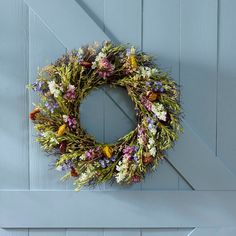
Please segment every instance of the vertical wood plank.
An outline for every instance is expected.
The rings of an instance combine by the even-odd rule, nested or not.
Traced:
[[[235,152],[236,154],[235,124],[236,106],[235,108],[236,94],[236,75],[235,68],[236,46],[236,30],[235,26],[236,22],[236,17],[235,12],[236,6],[236,2],[233,0],[224,1],[220,0],[219,9],[219,55],[218,94],[218,110],[217,115],[218,118],[217,151],[218,156],[220,156],[222,160],[231,171],[236,175],[236,163]]]
[[[164,70],[170,73],[173,78],[179,83],[179,56],[180,47],[179,49],[180,41],[180,27],[179,23],[180,13],[180,9],[179,0],[168,0],[164,1],[160,0],[144,0],[143,5],[143,50],[156,58],[159,66]],[[178,189],[178,182],[180,181],[177,173],[169,164],[164,162],[160,164],[159,168],[157,169],[155,173],[147,177],[145,182],[141,188],[145,190],[174,189]]]
[[[181,23],[181,51],[180,72],[182,89],[183,103],[185,115],[185,119],[202,139],[210,148],[214,153],[216,148],[216,107],[217,73],[217,0],[201,0],[197,1],[193,0],[181,0]]]
[[[171,73],[171,75],[178,83],[179,79],[179,59],[180,30],[180,20],[179,22],[180,14],[180,9],[179,0],[144,0],[143,7],[143,50],[157,58],[157,62],[160,67],[166,71]]]
[[[30,59],[30,82],[35,81],[37,74],[37,68],[49,64],[62,54],[65,53],[65,48],[55,37],[52,32],[48,29],[46,25],[42,23],[32,10],[30,10],[30,27],[29,31],[30,35],[29,53]],[[35,134],[32,123],[30,126],[30,189],[65,189],[65,184],[59,181],[62,174],[55,170],[51,170],[52,163],[56,160],[56,156],[47,156],[40,147],[40,146],[35,140]],[[30,108],[32,109],[32,103],[37,102],[38,100],[38,96],[32,92],[30,92],[29,100],[30,104]]]
[[[68,229],[67,232],[66,236],[104,236],[103,231],[103,229]]]
[[[64,229],[29,229],[29,236],[66,236],[66,230]]]
[[[0,53],[0,83],[0,106],[1,110],[0,123],[0,144],[1,148],[0,169],[0,189],[28,189],[28,104],[26,88],[25,87],[28,82],[28,9],[22,0],[10,0],[8,1],[0,1],[0,7],[1,11],[0,18],[0,30],[1,34]]]
[[[1,229],[0,227],[0,236],[28,236],[28,229]]]
[[[142,20],[142,0],[118,0],[120,1],[112,0],[104,0],[104,15],[105,33],[109,35],[112,41],[118,42],[129,43],[134,45],[141,48]]]

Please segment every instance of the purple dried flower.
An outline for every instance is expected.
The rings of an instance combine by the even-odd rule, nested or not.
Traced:
[[[45,107],[52,113],[53,113],[55,109],[59,107],[57,103],[53,101],[48,101],[46,102],[45,103]]]
[[[67,120],[68,126],[72,129],[76,129],[76,125],[77,123],[76,118],[70,117],[69,116]]]
[[[64,96],[63,97],[68,100],[75,100],[76,99],[76,95],[75,86],[73,85],[69,85],[67,90]]]
[[[112,75],[113,71],[114,71],[114,67],[109,61],[107,58],[102,58],[99,62],[99,73],[98,71],[100,77],[106,78]]]
[[[107,166],[104,159],[100,159],[99,162],[102,168],[106,168]]]
[[[87,158],[89,160],[93,159],[95,154],[93,149],[91,149],[85,152],[86,159]]]
[[[43,93],[47,92],[47,90],[44,85],[45,85],[45,82],[43,81],[38,81],[38,80],[32,84],[33,90],[37,92]]]
[[[135,174],[132,178],[132,182],[135,183],[137,183],[141,181],[141,180],[140,176],[136,175]]]
[[[141,102],[148,111],[151,111],[152,107],[152,103],[145,97],[144,96],[141,98]]]

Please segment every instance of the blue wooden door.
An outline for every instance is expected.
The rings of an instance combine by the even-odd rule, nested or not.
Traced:
[[[122,235],[129,236],[181,236],[236,235],[236,156],[235,129],[236,74],[235,70],[236,46],[236,15],[236,1],[231,0],[68,0],[0,0],[0,144],[0,236],[114,236]],[[159,65],[171,73],[172,77],[181,85],[185,118],[183,122],[185,131],[175,148],[169,152],[169,159],[163,161],[155,173],[147,177],[144,183],[128,188],[116,186],[103,185],[93,190],[84,189],[79,193],[72,192],[72,182],[59,182],[60,173],[50,169],[50,159],[40,149],[34,139],[34,131],[28,120],[28,114],[37,98],[27,92],[24,86],[35,79],[37,68],[49,63],[69,49],[78,48],[87,42],[110,40],[117,42],[130,43],[155,56]],[[83,125],[101,141],[106,142],[113,141],[135,126],[133,106],[128,97],[122,90],[105,88],[94,91],[81,106],[81,117]]]

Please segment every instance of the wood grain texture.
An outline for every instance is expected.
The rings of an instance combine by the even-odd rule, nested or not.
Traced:
[[[0,159],[0,189],[28,189],[28,101],[27,92],[25,87],[28,82],[28,10],[22,0],[10,0],[8,1],[0,1],[0,7],[1,11],[0,18],[0,29],[1,33],[0,40],[0,105],[1,112],[0,121],[0,146],[1,150]]]

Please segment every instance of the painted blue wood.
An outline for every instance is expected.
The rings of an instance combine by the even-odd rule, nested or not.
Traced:
[[[29,235],[27,236],[66,236],[66,230],[64,229],[29,229]]]
[[[109,38],[101,31],[97,25],[77,3],[73,0],[46,0],[42,1],[32,0],[24,0],[40,17],[48,26],[51,30],[61,41],[67,48],[72,49],[77,48],[82,45],[89,43],[87,42],[100,41],[106,40]],[[54,13],[52,15],[52,8]]]
[[[28,229],[0,229],[0,236],[28,236]]]
[[[181,39],[180,46],[181,50],[180,55],[180,83],[182,87],[182,96],[185,115],[186,120],[206,144],[207,144],[214,153],[216,149],[216,116],[217,70],[217,0],[202,0],[198,1],[192,0],[181,0],[181,12],[180,23]]]
[[[236,178],[233,174],[224,164],[220,159],[216,157],[214,152],[210,149],[208,145],[202,141],[201,137],[198,136],[186,122],[183,122],[184,131],[184,135],[181,136],[177,144],[174,149],[169,152],[169,159],[174,166],[179,170],[181,174],[186,177],[192,187],[196,190],[236,190]]]
[[[179,186],[179,182],[178,173],[172,169],[172,168],[169,163],[164,160],[160,162],[158,168],[153,172],[148,175],[147,176],[142,184],[142,190],[178,190]]]
[[[104,143],[112,143],[116,141],[125,135],[132,130],[136,128],[137,124],[136,115],[134,108],[134,104],[129,97],[126,90],[123,88],[112,88],[107,85],[104,89],[105,94],[103,103],[104,107]]]
[[[235,206],[236,191],[134,191],[84,191],[79,193],[71,191],[13,191],[0,191],[0,227],[11,228],[23,227],[48,228],[113,228],[168,228],[217,227],[235,227],[236,217],[236,204]]]
[[[97,24],[99,28],[104,30],[105,27],[104,22],[104,0],[76,0],[76,1],[83,9],[92,20]]]
[[[141,233],[139,229],[105,229],[104,232],[104,236],[125,236],[123,235],[128,236],[141,236]]]
[[[141,38],[142,30],[142,0],[118,0],[120,1],[112,0],[104,0],[104,15],[105,33],[110,35],[111,40],[119,42],[128,43],[132,44],[138,47],[141,47],[142,41],[142,36]]]
[[[172,76],[178,83],[179,79],[179,75],[180,41],[180,27],[179,23],[180,15],[180,4],[178,0],[169,0],[165,1],[159,0],[149,0],[143,2],[143,50],[156,57],[158,65],[160,66],[165,70],[171,73]],[[161,163],[157,172],[151,175],[146,180],[142,188],[145,190],[149,190],[178,189],[181,182],[189,189],[190,189],[183,178],[179,177],[177,172],[166,162]],[[166,12],[172,17],[166,17]]]
[[[171,73],[172,76],[178,83],[179,79],[179,67],[180,47],[179,49],[180,41],[180,0],[144,0],[143,3],[143,50],[154,56],[157,60],[158,65],[163,69]]]
[[[0,145],[1,149],[0,160],[0,189],[28,189],[28,105],[27,92],[25,86],[28,82],[28,61],[27,57],[28,53],[28,10],[23,1],[15,0],[10,0],[8,1],[0,1],[0,7],[1,11],[0,18],[0,29],[1,33],[0,42],[0,94],[0,107],[1,111],[0,122]]]
[[[191,233],[192,229],[190,228],[185,229],[177,228],[172,228],[170,229],[146,229],[142,230],[142,236],[187,236],[191,235]]]
[[[197,228],[194,230],[193,230],[191,234],[188,235],[192,236],[226,236],[236,235],[236,228],[234,227],[217,227],[215,228]]]
[[[102,229],[68,229],[66,232],[66,236],[104,236],[104,230]]]
[[[95,137],[97,141],[103,143],[104,141],[104,102],[103,104],[104,98],[104,92],[100,89],[96,89],[92,91],[91,91],[89,95],[82,101],[80,108],[80,112],[81,124],[82,126],[87,132]]]
[[[130,189],[102,186],[101,191],[106,187],[107,192],[87,192],[75,193],[61,191],[35,192],[0,192],[0,227],[59,227],[122,228],[120,229],[74,229],[51,229],[36,229],[24,230],[0,229],[0,236],[19,235],[125,235],[141,234],[146,235],[193,235],[234,235],[236,218],[234,205],[235,191],[222,192],[212,191],[157,192],[156,190],[189,190],[190,186],[178,175],[179,171],[196,190],[232,190],[236,188],[235,171],[234,115],[235,87],[234,70],[235,46],[234,13],[236,6],[233,0],[224,1],[208,0],[204,1],[182,0],[145,0],[141,1],[77,0],[51,0],[47,1],[26,0],[30,5],[30,15],[28,20],[28,9],[22,0],[6,0],[0,2],[0,24],[1,36],[0,51],[3,59],[0,64],[0,74],[1,84],[0,88],[1,108],[4,112],[0,119],[0,142],[2,146],[0,162],[0,189],[9,189],[56,190],[64,190],[67,185],[59,183],[57,173],[48,169],[48,159],[33,141],[32,133],[28,144],[28,103],[25,87],[27,81],[28,53],[30,66],[30,80],[33,80],[37,67],[49,63],[68,48],[79,47],[81,43],[111,38],[116,41],[132,43],[157,57],[162,68],[169,70],[172,75],[183,87],[183,99],[186,112],[185,131],[175,149],[170,154],[171,164],[164,162],[152,178],[148,177],[142,186],[137,185]],[[107,110],[100,114],[109,118],[112,106],[103,93],[97,101],[101,107],[107,104]],[[128,114],[132,110],[126,102],[119,100],[121,93],[112,92],[111,95],[119,102]],[[171,229],[161,229],[123,230],[126,228],[175,227]],[[114,133],[109,128],[110,133],[102,132],[103,140],[109,140]],[[187,229],[176,229],[176,227],[198,227],[192,233]],[[30,163],[28,163],[28,145],[30,149]],[[140,188],[153,191],[140,192]],[[31,25],[28,39],[28,23]],[[30,94],[30,103],[35,100]],[[219,73],[217,82],[217,61]],[[119,190],[139,190],[125,192]],[[115,109],[112,115],[118,114]],[[28,171],[28,164],[30,168],[30,175]],[[28,40],[30,40],[28,52]],[[11,125],[5,125],[8,121]],[[14,149],[10,144],[14,143]],[[217,55],[217,45],[219,50]]]
[[[221,1],[219,6],[219,61],[218,102],[218,106],[217,117],[218,119],[217,148],[218,146],[217,153],[221,159],[232,172],[236,175],[236,160],[235,155],[236,151],[235,132],[235,118],[236,110],[235,106],[236,96],[235,92],[236,90],[236,83],[235,66],[234,59],[236,55],[236,41],[235,43],[236,31],[235,27],[236,17],[234,13],[236,6],[236,2],[231,0],[227,1]]]
[[[65,47],[61,43],[35,13],[30,9],[29,20],[29,25],[30,23],[29,32],[30,37],[29,50],[30,82],[34,82],[36,78],[38,68],[49,64],[66,51]],[[36,134],[33,127],[32,122],[30,125],[29,147],[30,159],[29,158],[30,166],[30,174],[29,178],[30,184],[30,189],[65,189],[65,185],[60,180],[63,174],[55,170],[52,170],[53,164],[55,161],[55,157],[46,155],[42,150],[39,145],[35,140]],[[33,109],[32,103],[38,102],[38,96],[30,91],[29,96],[30,109]]]

